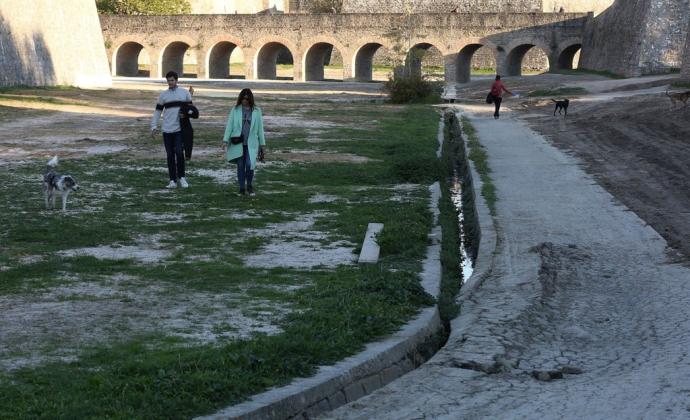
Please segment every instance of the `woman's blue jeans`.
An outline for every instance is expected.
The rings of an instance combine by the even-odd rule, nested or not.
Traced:
[[[251,169],[251,162],[247,145],[243,145],[243,156],[237,160],[237,173],[240,190],[245,190],[245,182],[247,187],[251,187],[253,179],[254,174],[254,170]]]

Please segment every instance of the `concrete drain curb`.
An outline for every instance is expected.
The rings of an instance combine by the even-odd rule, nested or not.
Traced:
[[[467,158],[467,162],[471,171],[472,179],[472,185],[474,192],[474,205],[479,223],[480,238],[478,251],[472,275],[465,282],[460,290],[458,301],[467,300],[476,289],[479,288],[486,277],[491,274],[494,266],[494,258],[495,252],[498,246],[497,239],[497,227],[494,223],[494,219],[482,195],[482,187],[481,178],[475,167],[474,162]],[[461,113],[457,112],[456,115],[459,121]]]
[[[494,224],[494,219],[481,193],[482,187],[480,176],[471,160],[467,159],[471,173],[475,198],[474,204],[479,223],[480,239],[473,273],[466,281],[461,288],[457,300],[463,308],[469,306],[473,294],[491,274],[495,265],[495,257],[499,246],[497,230],[498,226]],[[448,341],[461,340],[466,326],[472,324],[468,319],[470,311],[465,310],[451,322],[450,335]],[[456,116],[460,122],[462,112],[456,112]]]
[[[437,349],[432,345],[443,327],[437,305],[421,310],[419,315],[400,330],[382,341],[368,344],[365,350],[331,366],[322,366],[316,375],[309,378],[298,378],[287,386],[270,390],[252,397],[249,401],[232,406],[200,419],[284,419],[296,417],[311,418],[356,400],[391,382],[425,362]],[[429,236],[432,244],[428,247],[420,279],[426,291],[434,297],[439,297],[441,277],[440,253],[441,249],[441,229],[438,218],[438,204],[441,192],[439,183],[429,186],[432,195],[430,207],[434,215],[434,226]]]

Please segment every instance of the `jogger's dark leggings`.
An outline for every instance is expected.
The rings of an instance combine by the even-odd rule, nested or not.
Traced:
[[[502,97],[496,96],[494,96],[494,100],[495,108],[494,116],[495,118],[499,117],[499,112],[502,100]]]

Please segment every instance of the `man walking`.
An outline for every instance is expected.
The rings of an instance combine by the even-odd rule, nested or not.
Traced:
[[[172,70],[166,74],[166,78],[168,85],[168,89],[162,92],[159,97],[153,116],[151,124],[151,135],[154,139],[158,133],[158,122],[162,115],[161,129],[163,134],[163,138],[167,156],[167,162],[169,177],[170,180],[166,188],[172,189],[177,187],[178,179],[180,187],[187,188],[189,185],[185,177],[185,161],[181,128],[180,121],[180,109],[184,104],[191,105],[193,101],[188,90],[177,86],[178,78],[178,74]]]

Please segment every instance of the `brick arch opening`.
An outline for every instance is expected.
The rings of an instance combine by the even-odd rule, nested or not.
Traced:
[[[138,77],[149,77],[150,73],[149,69],[150,63],[150,58],[148,53],[145,49],[143,45],[137,42],[130,41],[122,44],[116,51],[113,66],[115,70],[113,74],[117,76]]]
[[[478,43],[475,43],[464,46],[457,55],[456,68],[456,81],[460,83],[465,83],[470,82],[472,70],[478,70],[487,71],[490,69],[495,72],[496,66],[496,59],[493,51],[490,46]]]
[[[256,73],[258,79],[268,79],[272,80],[279,79],[294,79],[294,76],[278,76],[277,68],[278,64],[294,65],[293,54],[284,44],[277,42],[268,42],[259,49],[256,58]],[[286,75],[288,72],[284,72]]]
[[[541,48],[533,44],[522,44],[515,47],[507,54],[506,61],[506,71],[508,76],[522,76],[523,70],[536,71],[544,71],[549,69],[550,67],[549,59],[547,53]]]
[[[406,75],[418,77],[422,77],[422,68],[426,66],[433,69],[431,75],[435,76],[437,72],[435,70],[440,69],[440,74],[442,78],[444,70],[443,56],[439,49],[432,44],[428,43],[418,43],[411,48],[408,52],[405,59],[405,65],[404,70]]]
[[[573,44],[563,49],[558,58],[558,69],[570,69],[577,68],[579,63],[579,53],[581,49],[581,44]]]
[[[359,48],[355,55],[353,64],[354,70],[354,77],[356,81],[367,82],[374,80],[374,66],[378,58],[382,65],[386,65],[391,64],[391,58],[388,50],[382,43],[372,42],[366,44]]]
[[[176,71],[180,77],[196,77],[196,73],[185,73],[184,69],[185,57],[190,47],[190,45],[184,42],[176,41],[167,45],[163,50],[161,64],[161,73],[160,77],[163,77],[169,71]]]
[[[340,53],[335,47],[334,45],[326,42],[318,42],[311,46],[305,54],[304,63],[305,81],[320,81],[325,80],[324,67],[330,63],[334,52]],[[343,80],[343,76],[341,71],[341,76],[335,80]]]
[[[208,54],[208,61],[207,65],[209,78],[221,78],[225,79],[232,78],[244,78],[244,56],[241,48],[235,43],[228,41],[221,41],[212,46]]]

